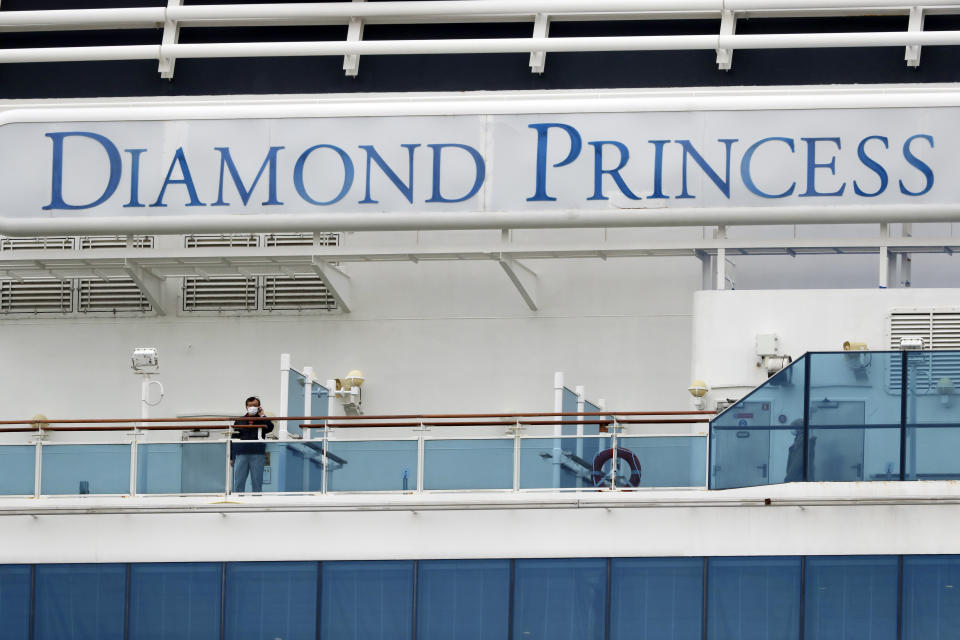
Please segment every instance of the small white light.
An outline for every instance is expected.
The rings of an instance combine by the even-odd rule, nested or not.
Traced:
[[[922,350],[924,347],[924,339],[920,336],[905,336],[900,339],[900,350]]]
[[[159,365],[158,358],[158,349],[151,347],[141,347],[133,349],[132,362],[132,367],[135,372],[140,373],[155,373],[158,369]]]

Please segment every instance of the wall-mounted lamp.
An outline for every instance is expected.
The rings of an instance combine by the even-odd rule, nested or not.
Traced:
[[[138,347],[133,350],[131,361],[131,367],[136,375],[142,375],[140,406],[141,404],[141,419],[146,420],[149,416],[149,408],[158,405],[164,397],[164,389],[161,382],[151,379],[151,375],[157,373],[159,369],[158,349],[151,347]],[[150,402],[150,385],[156,385],[159,392],[159,398],[154,402]]]
[[[362,397],[361,388],[365,380],[363,373],[359,370],[351,370],[344,378],[336,379],[336,387],[333,395],[343,403],[345,413],[348,415],[357,415],[361,414],[361,409]]]
[[[900,350],[908,351],[911,350],[922,350],[924,347],[924,339],[920,336],[905,336],[900,338],[899,346]]]
[[[709,388],[705,382],[698,379],[699,380],[694,380],[688,388],[688,391],[694,399],[694,405],[697,410],[703,410],[705,406],[705,397],[709,391]]]

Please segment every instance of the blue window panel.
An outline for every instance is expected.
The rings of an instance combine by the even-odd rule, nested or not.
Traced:
[[[946,556],[903,556],[903,601],[902,640],[956,640],[960,626],[960,555]]]
[[[803,358],[784,369],[711,422],[711,450],[710,487],[719,489],[762,485],[803,480],[803,453],[804,383],[807,358]]]
[[[637,455],[641,466],[641,476],[640,487],[704,487],[706,483],[706,438],[701,436],[686,437],[674,436],[672,437],[628,437],[619,439],[619,446],[629,450]]]
[[[329,443],[329,451],[344,461],[343,463],[334,462],[331,456],[332,464],[328,464],[328,490],[335,491],[412,491],[417,488],[417,442],[412,440],[406,441],[334,441]]]
[[[410,640],[413,632],[413,597],[414,565],[413,561],[351,561],[347,562],[324,562],[322,566],[323,582],[321,613],[321,640]]]
[[[36,566],[35,583],[35,640],[123,640],[124,632],[126,577],[126,566],[121,564],[56,564]]]
[[[805,603],[804,618],[805,640],[897,640],[898,557],[894,556],[839,557],[807,557],[805,565]]]
[[[593,480],[593,456],[590,452],[610,449],[612,441],[610,437],[522,438],[520,446],[520,489],[543,488],[595,488]],[[618,472],[621,476],[626,465],[621,463]],[[610,464],[608,461],[605,471],[609,471]],[[604,480],[605,475],[599,477]]]
[[[316,562],[241,562],[227,563],[224,636],[225,640],[259,640],[279,638],[286,640],[315,640],[316,631],[318,568]],[[243,536],[243,530],[237,530],[237,536]]]
[[[0,566],[0,626],[0,636],[5,640],[28,640],[29,636],[30,614],[30,599],[31,567],[27,565]]]
[[[35,445],[13,445],[9,446],[0,446],[0,495],[34,495],[34,485],[36,450]]]
[[[417,640],[502,640],[508,636],[509,624],[509,560],[440,560],[419,562]]]
[[[790,640],[799,638],[799,615],[801,570],[799,557],[734,557],[730,558],[711,558],[708,562],[708,601],[707,640]]]
[[[226,444],[214,442],[208,443],[194,443],[138,444],[137,479],[137,493],[148,494],[224,493],[226,476]]]
[[[960,377],[956,374],[960,365],[960,351],[942,351],[925,350],[907,352],[907,423],[926,425],[934,424],[960,426],[960,419],[956,406],[956,395],[960,393]]]
[[[534,640],[604,640],[607,563],[604,559],[581,559],[553,559],[517,560],[515,567],[515,589],[514,638]]]
[[[130,487],[130,446],[125,444],[108,444],[106,445],[44,445],[42,449],[42,469],[41,490],[44,495],[110,494],[128,494]]]
[[[222,570],[220,563],[157,563],[131,565],[130,580],[130,640],[204,640],[220,637],[220,623]]]
[[[290,368],[288,379],[288,395],[286,411],[286,416],[302,416],[305,410],[306,382],[304,375]],[[302,435],[301,421],[288,421],[287,426],[288,433],[295,435]]]
[[[702,640],[703,560],[699,558],[630,558],[611,560],[611,629],[610,640],[654,639],[659,640]]]
[[[425,442],[424,477],[424,488],[429,490],[444,489],[509,489],[513,487],[514,439],[476,440],[429,440]]]

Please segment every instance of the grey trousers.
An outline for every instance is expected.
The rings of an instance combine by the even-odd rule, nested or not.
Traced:
[[[246,483],[247,475],[249,474],[252,487],[252,492],[257,493],[262,492],[263,477],[265,462],[265,454],[261,453],[237,453],[233,467],[233,472],[234,484],[233,491],[237,493],[246,491]]]

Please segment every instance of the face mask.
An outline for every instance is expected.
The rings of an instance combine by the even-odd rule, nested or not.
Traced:
[[[259,407],[253,406],[249,406],[246,410],[248,415],[256,415],[259,411]]]

